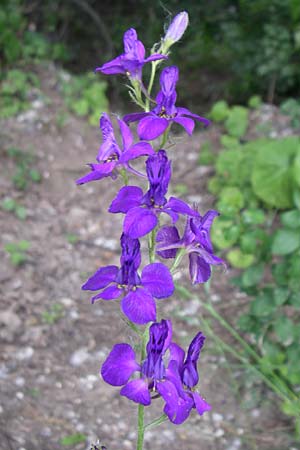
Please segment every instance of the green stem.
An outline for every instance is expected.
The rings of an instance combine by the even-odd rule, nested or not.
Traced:
[[[160,145],[161,150],[165,145],[168,139],[169,132],[169,128],[171,127],[168,127],[165,131],[162,136],[162,141]]]
[[[246,352],[255,360],[259,367],[261,366],[262,362],[261,358],[247,343],[216,311],[211,304],[204,304],[203,307],[233,336],[241,345]],[[251,367],[257,372],[258,372],[265,382],[270,387],[281,397],[289,401],[297,401],[299,400],[293,391],[292,391],[285,385],[282,391],[282,381],[273,371],[271,375],[276,384],[267,377],[261,370],[256,368],[254,364],[251,364]],[[225,348],[237,357],[238,355],[232,348],[223,343],[224,348]],[[239,356],[240,361],[245,359]]]
[[[151,92],[153,85],[155,77],[156,70],[158,63],[158,61],[153,61],[151,64],[151,73],[148,87],[147,91],[148,91],[149,96],[151,96]],[[146,102],[146,107],[145,111],[148,112],[150,109],[150,101],[147,97]]]
[[[179,265],[183,256],[184,256],[186,252],[185,248],[181,248],[177,253],[173,264],[170,270],[171,274],[175,274],[174,273]]]
[[[125,186],[127,186],[129,182],[128,174],[126,170],[123,167],[120,171],[122,177],[124,182]]]
[[[151,263],[155,262],[155,245],[157,229],[159,227],[155,227],[151,232],[149,235],[148,240],[149,261]]]
[[[144,434],[145,429],[144,426],[144,405],[140,404],[138,406],[138,430],[137,445],[136,449],[139,450],[143,450]]]

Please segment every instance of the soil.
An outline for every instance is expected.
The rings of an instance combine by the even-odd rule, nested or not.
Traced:
[[[135,449],[136,405],[119,395],[119,389],[106,385],[99,375],[99,368],[114,344],[120,342],[133,342],[133,338],[122,318],[117,302],[99,302],[91,306],[88,293],[81,291],[80,286],[99,266],[118,263],[122,216],[107,213],[108,206],[122,183],[108,179],[78,187],[73,180],[87,172],[83,164],[94,161],[101,139],[100,131],[88,125],[85,120],[69,114],[66,123],[59,123],[58,114],[66,111],[59,89],[55,67],[50,65],[38,71],[43,93],[51,102],[44,101],[34,92],[30,110],[1,124],[1,201],[8,196],[26,207],[28,217],[22,221],[9,212],[0,209],[1,233],[0,336],[2,343],[0,366],[1,391],[0,408],[0,450],[86,450],[98,439],[110,450]],[[201,393],[212,405],[212,411],[200,418],[194,411],[183,425],[175,426],[167,422],[146,432],[145,450],[159,450],[171,446],[173,450],[289,449],[291,426],[280,414],[272,396],[256,378],[220,353],[213,339],[208,339],[199,364]],[[201,167],[197,164],[201,143],[209,136],[218,147],[219,129],[212,127],[209,131],[195,133],[192,138],[182,135],[173,137],[178,146],[170,148],[173,160],[173,186],[184,183],[188,189],[183,198],[191,203],[197,202],[202,213],[212,206],[213,198],[206,193],[207,178],[213,172],[211,167]],[[206,296],[203,286],[190,287],[187,270],[183,269],[176,280],[192,290],[191,300],[182,299],[179,294],[170,299],[161,301],[159,307],[160,316],[173,318],[176,340],[184,347],[202,326],[203,302]],[[210,296],[219,312],[232,322],[249,299],[233,289],[229,282],[232,270],[214,272]],[[4,150],[10,147],[15,147],[37,155],[34,165],[43,175],[41,184],[31,183],[25,191],[17,191],[11,180],[16,165]],[[23,240],[31,242],[26,261],[21,267],[13,267],[3,245]],[[146,411],[146,423],[160,416],[163,404],[158,398]],[[65,446],[60,439],[80,432],[86,436],[86,442]],[[278,116],[278,130],[286,133],[287,124],[271,106],[268,114],[275,124]],[[231,344],[230,338],[217,324],[212,323],[214,332]],[[74,234],[76,243],[69,242]],[[253,112],[253,124],[258,122]]]

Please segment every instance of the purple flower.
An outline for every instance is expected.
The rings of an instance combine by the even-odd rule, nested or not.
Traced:
[[[122,252],[120,260],[121,268],[113,265],[100,268],[94,275],[90,277],[82,287],[83,290],[102,291],[91,298],[92,303],[99,299],[108,300],[113,300],[119,298],[122,294],[121,308],[124,314],[133,322],[139,324],[144,324],[150,321],[155,321],[156,317],[156,307],[154,298],[159,299],[166,298],[173,294],[174,288],[172,277],[168,268],[161,263],[153,263],[144,267],[140,276],[137,272],[141,262],[140,244],[138,239],[133,239],[123,233],[120,240],[121,242]]]
[[[163,40],[166,44],[168,48],[174,43],[180,40],[184,33],[188,25],[189,21],[188,13],[184,11],[175,16],[167,30],[167,31]]]
[[[196,216],[199,214],[191,208],[183,201],[174,197],[170,197],[168,201],[164,195],[167,193],[169,181],[171,176],[171,168],[165,150],[159,150],[156,154],[149,156],[146,162],[146,169],[149,182],[149,189],[144,196],[141,187],[133,186],[126,186],[121,189],[113,201],[110,206],[109,211],[113,213],[117,213],[121,212],[126,214],[122,230],[132,238],[138,238],[145,235],[155,228],[158,223],[158,215],[163,212],[169,214],[174,224],[179,218],[178,214]]]
[[[199,332],[190,344],[185,361],[185,352],[176,343],[171,343],[172,335],[171,321],[163,320],[161,322],[152,324],[149,331],[149,339],[146,349],[147,355],[141,365],[137,363],[134,350],[129,344],[116,344],[102,366],[101,373],[104,380],[114,386],[123,386],[119,393],[135,402],[146,406],[151,404],[151,394],[157,395],[157,392],[164,399],[165,403],[164,411],[174,424],[180,424],[187,418],[194,407],[200,415],[211,408],[205,401],[194,389],[198,381],[197,363],[205,337]],[[130,379],[134,373],[139,374],[139,378]]]
[[[158,231],[156,239],[157,243],[156,250],[158,255],[164,258],[175,258],[178,249],[184,248],[189,255],[189,268],[191,279],[193,284],[206,282],[211,277],[211,265],[219,265],[224,264],[224,261],[213,254],[213,249],[210,237],[210,229],[215,217],[219,215],[218,211],[210,210],[202,217],[198,214],[198,217],[188,217],[184,233],[181,240],[176,226],[164,226]]]
[[[124,43],[124,53],[114,59],[95,69],[96,70],[108,75],[115,74],[126,74],[128,77],[141,80],[143,65],[148,62],[168,58],[164,55],[158,54],[154,54],[145,59],[145,49],[143,43],[138,40],[137,34],[135,29],[131,28],[124,33],[123,41]]]
[[[194,120],[197,120],[204,123],[206,126],[210,123],[208,119],[204,118],[192,113],[188,109],[175,106],[177,95],[175,90],[178,79],[178,68],[175,66],[171,66],[166,68],[161,72],[160,81],[161,89],[156,98],[157,105],[152,111],[144,113],[136,113],[125,115],[123,119],[126,123],[140,121],[137,130],[139,137],[146,140],[152,140],[163,134],[170,124],[173,122],[177,123],[183,127],[190,136],[191,136],[195,125]]]
[[[138,172],[129,165],[130,161],[141,156],[150,155],[154,154],[154,150],[149,143],[140,141],[140,142],[133,145],[133,138],[129,128],[124,121],[118,119],[119,127],[122,139],[122,150],[116,140],[112,124],[109,117],[106,113],[103,113],[100,120],[100,128],[102,133],[103,141],[102,145],[100,147],[97,157],[98,164],[87,164],[90,166],[91,172],[76,181],[77,184],[84,184],[88,182],[98,180],[109,176],[114,179],[118,177],[119,169],[123,168],[128,171],[140,176],[145,176]]]

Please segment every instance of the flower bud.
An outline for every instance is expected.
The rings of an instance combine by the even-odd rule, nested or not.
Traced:
[[[164,41],[168,41],[169,46],[181,39],[188,25],[189,21],[188,13],[184,11],[175,16],[168,29],[165,36]]]

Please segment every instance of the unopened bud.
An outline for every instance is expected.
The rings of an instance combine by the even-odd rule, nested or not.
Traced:
[[[168,29],[164,38],[164,41],[169,41],[169,46],[181,39],[188,25],[189,21],[188,13],[184,11],[175,16]]]

